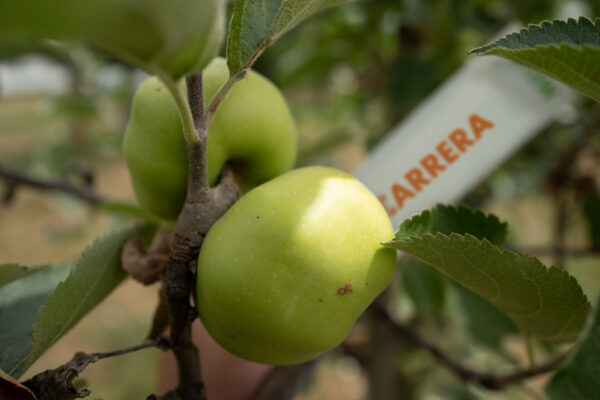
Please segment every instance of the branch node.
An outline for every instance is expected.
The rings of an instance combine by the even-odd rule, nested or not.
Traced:
[[[66,193],[72,195],[90,203],[96,204],[106,203],[106,200],[96,193],[88,186],[78,186],[66,180],[46,179],[35,177],[25,174],[0,163],[0,178],[3,178],[7,183],[7,188],[4,197],[4,202],[10,201],[14,193],[15,189],[19,186],[28,186],[39,190],[56,191]]]
[[[102,359],[117,356],[152,347],[158,347],[163,343],[160,341],[154,341],[124,349],[105,353],[97,353],[87,354],[80,352],[76,353],[71,361],[55,369],[49,370],[36,375],[22,384],[34,393],[38,400],[72,400],[87,397],[91,392],[86,389],[77,391],[73,385],[73,380],[78,377],[80,373],[84,371],[88,365]]]

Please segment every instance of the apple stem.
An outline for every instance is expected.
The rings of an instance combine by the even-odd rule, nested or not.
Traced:
[[[252,66],[265,49],[271,45],[275,39],[274,37],[270,37],[261,41],[253,52],[245,61],[242,66],[231,74],[231,68],[230,71],[230,77],[219,89],[210,102],[207,112],[207,120],[209,124],[214,117],[219,106],[225,99],[228,95],[233,87],[237,82],[245,77],[247,72]]]
[[[194,119],[190,105],[187,100],[180,85],[172,80],[169,76],[161,75],[157,75],[171,94],[175,102],[181,118],[184,137],[188,144],[201,141],[195,127]]]
[[[242,70],[236,74],[229,77],[229,78],[219,89],[212,98],[210,102],[206,114],[206,118],[209,125],[211,123],[216,113],[219,106],[227,97],[234,85],[245,76],[247,70]]]

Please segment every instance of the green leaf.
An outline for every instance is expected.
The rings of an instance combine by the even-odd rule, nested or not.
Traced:
[[[565,399],[574,400],[600,400],[600,297],[594,315],[586,335],[576,352],[571,358],[568,364],[556,373],[546,388],[546,392],[552,400],[561,400]]]
[[[481,237],[487,235],[495,236],[490,226],[499,226],[496,218],[474,214],[470,223],[454,219],[457,225],[454,230],[450,222],[457,213],[448,208],[437,207],[433,212],[426,211],[401,224],[394,239],[385,246],[404,251],[423,260],[490,302],[510,317],[524,334],[557,343],[574,341],[584,325],[590,306],[577,281],[565,271],[555,267],[548,268],[535,258],[505,250],[501,250],[487,239],[480,239],[464,229],[473,226],[473,232]],[[458,231],[462,234],[448,232]]]
[[[517,334],[518,330],[514,322],[487,300],[458,284],[451,285],[452,291],[456,296],[458,304],[460,308],[460,316],[463,321],[464,325],[474,340],[487,346],[496,351],[500,350],[502,339],[509,334]]]
[[[56,287],[60,281],[66,278],[69,272],[69,268],[63,267],[53,267],[44,269],[36,273],[28,275],[0,287],[0,368],[13,376],[27,357],[32,344],[32,326],[36,319],[39,310],[46,300],[48,296]]]
[[[420,215],[416,215],[411,219],[406,220],[399,226],[399,230],[397,234],[401,232],[405,236],[420,236],[426,233],[434,233],[439,232],[445,235],[452,233],[457,233],[462,234],[467,233],[479,239],[486,239],[495,244],[501,244],[505,242],[508,231],[508,225],[500,220],[493,214],[485,215],[481,210],[474,210],[463,205],[455,206],[449,206],[438,204],[433,209],[423,211]]]
[[[402,274],[402,283],[406,291],[412,300],[419,315],[424,318],[432,320],[438,319],[442,313],[446,295],[446,284],[444,279],[439,272],[428,265],[418,260],[412,259],[403,263],[401,268]]]
[[[479,239],[485,238],[495,244],[499,245],[505,242],[508,231],[508,225],[500,221],[494,214],[486,215],[478,210],[473,210],[465,206],[450,206],[438,205],[430,211],[426,211],[410,220],[405,221],[401,226],[407,233],[420,234],[435,232],[440,232],[448,235],[453,232],[458,233],[468,233]],[[456,294],[466,328],[475,340],[488,345],[497,349],[504,334],[517,333],[515,323],[485,299],[460,285],[452,285],[453,292]]]
[[[54,292],[46,300],[38,314],[32,329],[33,340],[29,354],[6,372],[14,376],[19,376],[52,345],[82,318],[106,297],[127,275],[121,267],[121,252],[125,242],[134,237],[142,235],[153,228],[149,225],[142,225],[107,235],[99,239],[86,249],[65,281],[59,284]]]
[[[324,9],[343,3],[346,0],[236,0],[228,36],[227,51],[228,66],[232,76],[236,75],[250,67],[263,51],[281,36],[293,28],[303,20]]]
[[[133,0],[96,0],[92,1],[70,0],[22,0],[22,1],[0,1],[0,47],[31,41],[35,43],[47,38],[64,40],[81,41],[124,61],[135,64],[157,75],[168,75],[176,79],[188,73],[201,70],[218,52],[224,31],[224,0],[173,0],[169,1]]]
[[[145,221],[172,227],[173,223],[172,221],[167,221],[155,216],[144,209],[134,204],[117,202],[111,201],[113,202],[104,202],[93,206],[97,209],[112,213],[129,217],[141,219]]]
[[[471,53],[479,55],[497,55],[538,70],[572,87],[600,102],[600,17],[593,24],[589,19],[582,17],[577,21],[570,19],[566,22],[561,20],[544,21],[538,25],[529,25],[528,29],[523,29],[518,33],[513,33],[488,45],[472,50]]]
[[[40,266],[28,267],[22,266],[15,264],[5,264],[0,266],[0,287],[15,280],[22,278],[33,273],[38,272],[48,267],[46,266]]]

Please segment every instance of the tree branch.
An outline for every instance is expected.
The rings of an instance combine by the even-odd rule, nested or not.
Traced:
[[[208,124],[203,107],[202,75],[197,74],[187,78],[189,104],[183,104],[178,85],[167,85],[176,99],[184,126],[189,168],[187,197],[175,227],[166,274],[163,282],[169,313],[169,322],[173,346],[172,348],[178,367],[179,383],[175,393],[167,394],[171,396],[177,396],[184,400],[202,400],[206,398],[202,381],[198,352],[192,340],[191,324],[196,315],[196,308],[190,304],[190,298],[194,291],[196,283],[195,275],[198,253],[205,236],[210,228],[229,208],[240,197],[240,192],[231,175],[225,172],[217,186],[210,188],[208,184],[207,171],[207,154],[206,139]]]
[[[196,282],[195,275],[198,253],[205,236],[210,228],[227,210],[239,196],[239,191],[231,175],[225,175],[218,186],[194,192],[192,187],[188,187],[188,197],[175,227],[168,266],[164,282],[165,293],[167,297],[170,317],[171,336],[173,340],[173,351],[177,362],[179,374],[179,382],[178,393],[184,400],[204,399],[204,394],[197,350],[192,341],[191,324],[196,309],[190,303],[190,296],[195,288]]]
[[[209,185],[208,180],[207,141],[208,122],[206,114],[204,110],[203,85],[202,73],[197,73],[186,77],[188,100],[194,124],[199,140],[198,142],[188,142],[187,147],[187,151],[189,164],[188,187],[188,195],[199,196],[200,192],[208,189]]]
[[[170,347],[170,343],[169,339],[163,337],[158,340],[127,348],[115,351],[100,353],[85,354],[80,352],[75,354],[72,360],[65,364],[55,369],[46,371],[39,374],[24,382],[22,384],[32,391],[38,400],[69,400],[86,397],[92,392],[86,389],[78,392],[73,385],[73,381],[89,364],[94,363],[101,359],[117,356],[153,347],[165,350]]]
[[[49,179],[42,179],[25,174],[13,169],[0,162],[0,177],[6,181],[8,186],[9,200],[17,186],[23,185],[42,190],[63,192],[74,196],[93,204],[99,204],[107,202],[102,197],[86,186],[77,186],[65,180]]]
[[[501,375],[495,375],[475,370],[467,367],[449,357],[439,348],[422,337],[409,326],[394,320],[387,310],[378,304],[374,304],[370,309],[373,315],[386,321],[394,329],[396,333],[406,338],[429,351],[439,363],[452,372],[465,382],[473,382],[492,390],[499,390],[507,386],[551,371],[558,367],[566,358],[567,353],[561,355],[544,363],[540,364],[535,367],[522,370],[518,370],[509,374]]]

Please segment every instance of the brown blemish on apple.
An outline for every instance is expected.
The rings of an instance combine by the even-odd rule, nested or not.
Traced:
[[[337,292],[338,295],[345,295],[345,294],[353,291],[352,286],[350,283],[346,283],[345,286],[338,289]]]
[[[324,299],[320,298],[319,297],[318,302],[322,303],[324,301],[322,300]]]

